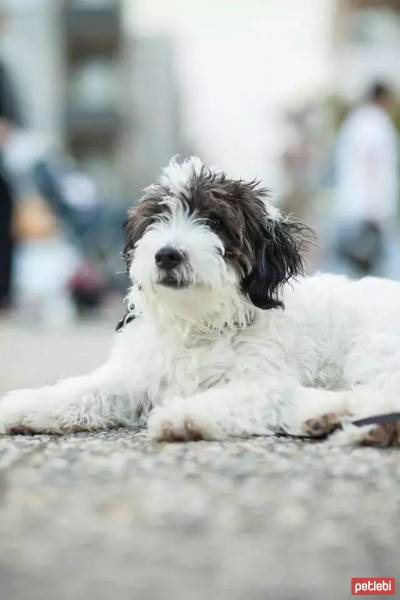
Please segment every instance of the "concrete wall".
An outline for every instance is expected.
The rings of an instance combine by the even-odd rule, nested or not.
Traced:
[[[151,183],[159,175],[160,167],[166,165],[172,156],[182,151],[180,132],[180,103],[174,63],[175,54],[173,41],[167,37],[156,36],[152,37],[136,37],[131,40],[131,45],[126,48],[129,58],[125,67],[131,71],[130,88],[124,90],[127,95],[125,102],[130,102],[130,111],[129,126],[125,136],[124,170],[131,193],[137,196],[143,187]]]

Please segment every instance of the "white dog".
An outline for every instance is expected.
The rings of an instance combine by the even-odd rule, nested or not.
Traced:
[[[128,298],[128,313],[116,338],[111,357],[105,365],[89,375],[65,380],[43,389],[14,391],[0,401],[0,433],[71,432],[130,426],[147,419],[149,435],[156,440],[178,441],[264,435],[280,431],[318,435],[329,431],[348,418],[400,411],[400,284],[371,278],[353,282],[341,277],[321,275],[296,281],[302,273],[301,248],[309,231],[306,227],[283,216],[269,203],[267,192],[255,182],[246,183],[205,168],[199,159],[193,157],[180,164],[173,160],[158,182],[146,189],[141,202],[128,213],[125,254],[132,283]],[[358,436],[365,443],[383,442],[370,428]],[[383,444],[393,442],[400,430],[394,425]]]

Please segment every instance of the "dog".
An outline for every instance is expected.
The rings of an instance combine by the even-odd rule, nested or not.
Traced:
[[[129,211],[125,229],[126,241],[124,255],[132,284],[127,296],[127,315],[120,325],[109,361],[89,375],[68,379],[40,389],[12,391],[0,401],[0,434],[93,431],[147,423],[149,437],[160,441],[219,440],[268,435],[283,431],[317,437],[347,423],[352,438],[359,443],[385,445],[398,440],[398,423],[389,428],[365,427],[354,433],[350,419],[400,410],[400,283],[374,278],[351,281],[342,276],[324,275],[304,277],[303,254],[312,232],[303,224],[283,215],[273,205],[268,192],[257,182],[231,178],[222,172],[206,168],[196,156],[179,163],[174,158],[156,183],[145,189],[141,201]]]

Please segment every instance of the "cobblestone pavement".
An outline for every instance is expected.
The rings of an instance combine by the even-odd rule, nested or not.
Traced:
[[[0,600],[160,599],[215,600],[339,600],[350,598],[350,578],[364,576],[399,576],[400,503],[399,450],[345,449],[318,443],[265,439],[220,443],[156,444],[147,440],[144,432],[123,429],[113,432],[64,436],[9,437],[0,439]],[[3,392],[13,386],[54,380],[57,376],[94,367],[106,353],[110,341],[106,328],[87,325],[62,333],[28,331],[0,323],[0,379]]]

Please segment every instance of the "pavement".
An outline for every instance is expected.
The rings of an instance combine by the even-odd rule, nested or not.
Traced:
[[[339,600],[350,598],[350,577],[399,576],[400,502],[399,449],[342,448],[328,444],[266,438],[218,443],[157,444],[148,440],[144,431],[124,429],[96,434],[17,436],[0,438],[0,600],[94,600],[170,600],[273,600]],[[0,394],[11,387],[50,383],[62,375],[76,374],[94,367],[107,355],[111,339],[109,324],[85,323],[59,331],[32,329],[16,323],[0,322]]]

